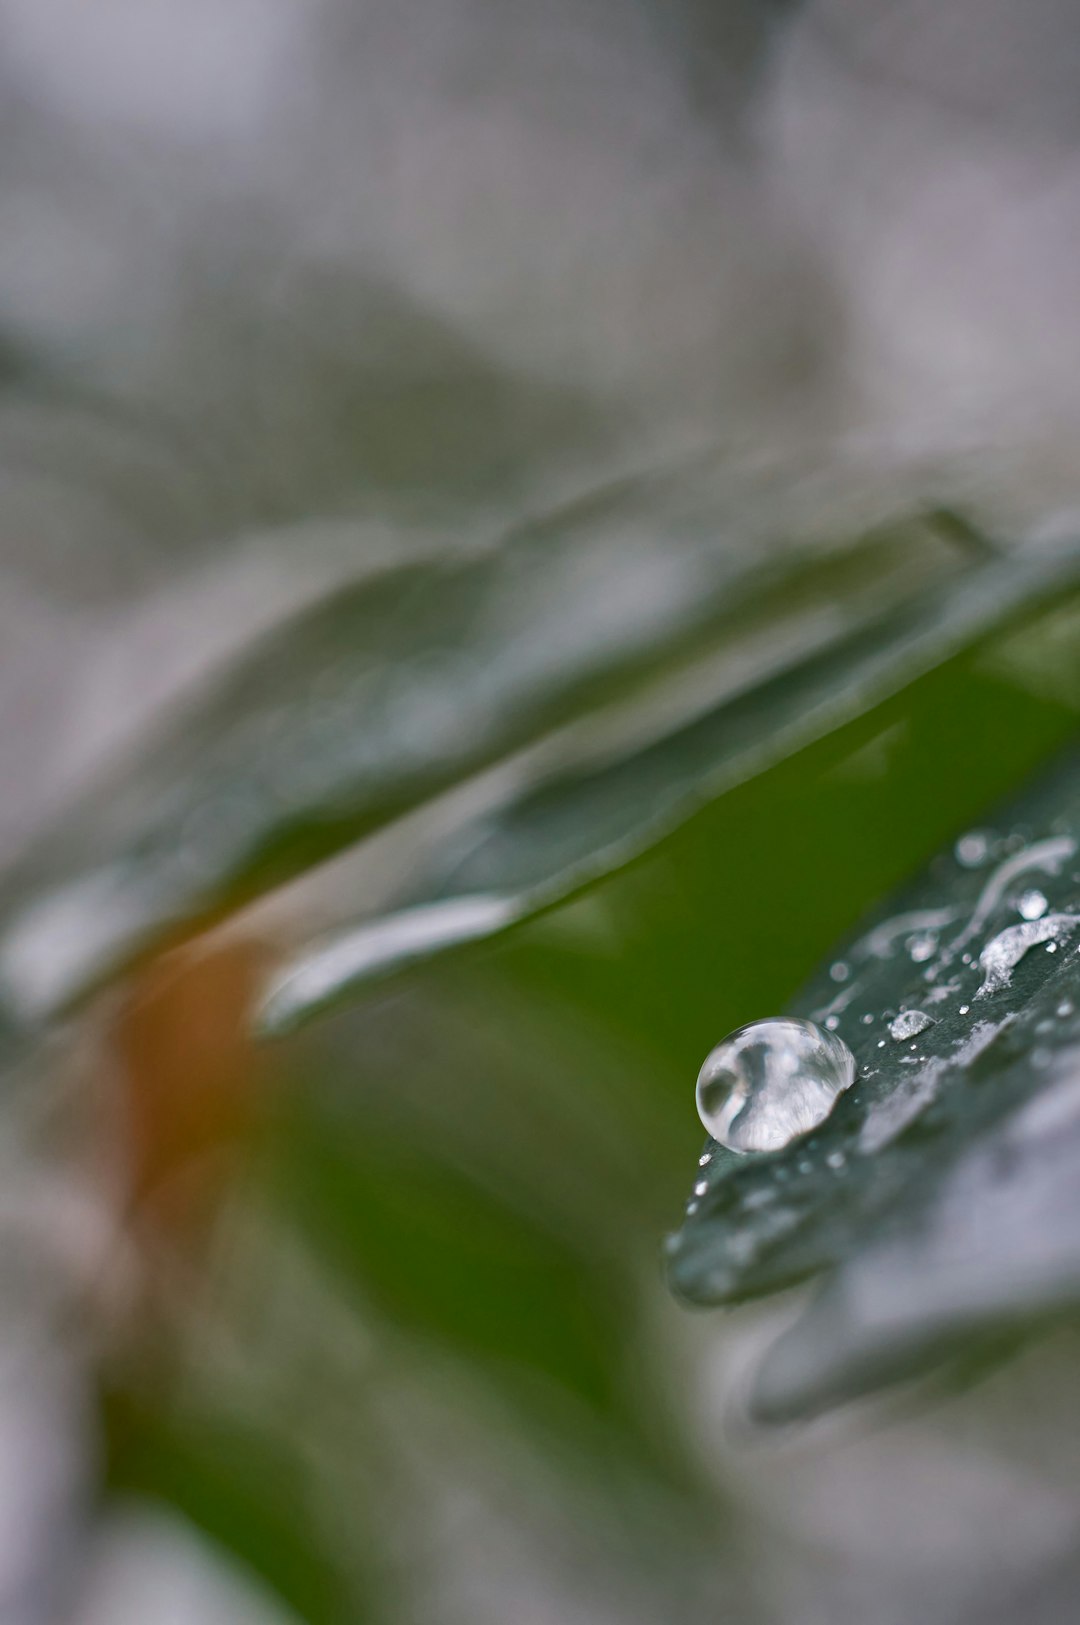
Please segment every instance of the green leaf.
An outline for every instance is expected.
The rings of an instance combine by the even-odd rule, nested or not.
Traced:
[[[269,634],[172,718],[119,770],[70,807],[3,883],[0,997],[24,1022],[40,1019],[66,1007],[147,950],[274,886],[499,759],[693,657],[753,611],[772,627],[775,595],[831,553],[843,568],[852,544],[776,543],[760,520],[716,541],[726,514],[713,471],[698,467],[672,478],[627,481],[516,532],[497,550],[470,558],[416,563],[348,587]],[[957,569],[957,547],[918,525],[873,547],[873,569],[854,561],[860,603]]]
[[[1012,1332],[1080,1300],[1080,760],[1074,755],[1025,796],[934,860],[918,882],[864,924],[798,1001],[794,1011],[833,1026],[857,1056],[858,1080],[822,1127],[776,1154],[740,1157],[709,1142],[682,1230],[668,1242],[669,1276],[675,1291],[696,1303],[727,1303],[768,1293],[822,1270],[833,1271],[819,1298],[762,1364],[755,1404],[763,1417],[794,1416],[913,1373],[979,1340]],[[911,1036],[895,1037],[890,1025],[901,1012],[918,1010],[933,1023]]]
[[[955,652],[984,638],[1005,620],[1030,614],[1080,578],[1080,558],[1070,553],[990,559],[882,613],[864,615],[855,628],[818,646],[777,650],[777,663],[693,720],[636,749],[564,772],[518,796],[460,833],[387,913],[308,949],[277,973],[264,998],[258,1024],[267,1035],[285,1032],[404,968],[516,926],[639,856],[710,800],[866,710]]]

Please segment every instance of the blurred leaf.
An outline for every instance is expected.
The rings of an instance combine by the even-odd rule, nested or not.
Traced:
[[[123,768],[72,804],[3,883],[0,992],[18,1018],[33,1021],[62,1009],[146,950],[296,874],[514,750],[697,654],[715,637],[729,634],[753,607],[772,629],[779,593],[812,569],[822,553],[851,555],[853,546],[780,545],[743,519],[741,532],[717,540],[725,516],[709,469],[680,477],[626,482],[518,531],[500,550],[471,558],[416,563],[346,588],[265,637],[163,727]],[[862,605],[956,570],[957,548],[923,524],[872,545],[868,572],[856,547],[856,600]],[[847,624],[833,601],[831,636]]]
[[[487,815],[456,837],[400,900],[399,908],[309,949],[277,974],[263,1001],[259,1024],[265,1033],[284,1032],[409,965],[503,931],[563,901],[578,889],[630,862],[691,816],[700,806],[874,705],[950,655],[986,636],[1006,618],[1028,614],[1078,579],[1080,559],[1070,554],[990,560],[841,634],[804,649],[773,637],[774,663],[694,720],[643,747],[563,773]]]
[[[978,1334],[1000,1335],[1080,1297],[1080,1096],[1080,861],[1080,762],[1073,756],[1038,787],[935,860],[907,893],[870,919],[796,1004],[796,1012],[833,1025],[856,1054],[858,1080],[823,1126],[775,1155],[741,1157],[710,1143],[685,1225],[669,1244],[669,1274],[676,1292],[699,1303],[729,1302],[770,1292],[825,1268],[840,1266],[817,1303],[764,1363],[756,1401],[762,1415],[796,1414],[916,1371]],[[890,1025],[901,1012],[918,1010],[932,1022],[916,1033],[895,1037]]]
[[[264,1426],[253,1426],[233,1415],[195,1414],[186,1406],[181,1416],[149,1408],[128,1396],[112,1395],[106,1403],[110,1489],[159,1496],[186,1514],[195,1525],[262,1576],[308,1625],[339,1625],[342,1620],[368,1617],[367,1599],[356,1582],[355,1563],[343,1566],[306,1499],[301,1446],[287,1447]],[[349,1556],[354,1559],[360,1533]]]

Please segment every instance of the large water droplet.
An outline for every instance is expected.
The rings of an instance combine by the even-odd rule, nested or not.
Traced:
[[[735,1152],[777,1151],[821,1124],[829,1116],[839,1095],[853,1084],[855,1073],[855,1059],[844,1040],[806,1020],[772,1017],[742,1026],[722,1041],[708,1056],[697,1079],[696,1099],[699,1115],[710,1135]]]
[[[1049,905],[1045,894],[1036,888],[1030,888],[1021,895],[1017,902],[1018,911],[1024,920],[1035,920],[1045,914]]]

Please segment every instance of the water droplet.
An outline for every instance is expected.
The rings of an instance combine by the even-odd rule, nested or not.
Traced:
[[[1051,942],[1046,945],[1045,951],[1049,954],[1056,953],[1058,944],[1055,942]]]
[[[1036,888],[1030,888],[1023,893],[1018,900],[1016,907],[1024,920],[1035,920],[1045,914],[1049,905],[1045,894]]]
[[[850,969],[846,962],[842,961],[836,961],[830,968],[830,977],[836,982],[841,983],[847,981],[850,975]]]
[[[868,1012],[862,1016],[861,1020],[863,1025],[872,1025],[874,1018],[873,1014]]]
[[[966,1004],[959,1006],[959,1014],[963,1015],[967,1015],[970,1010],[970,1006]]]
[[[998,991],[1009,984],[1013,970],[1030,948],[1046,942],[1055,952],[1059,941],[1073,929],[1080,916],[1063,914],[1052,914],[1039,919],[1008,927],[996,935],[982,950],[980,961],[984,974],[984,981],[977,993],[982,996]]]
[[[808,1021],[788,1018],[769,1018],[738,1028],[709,1054],[698,1077],[696,1092],[697,1108],[703,1124],[716,1140],[736,1152],[777,1151],[825,1121],[840,1094],[853,1083],[855,1072],[855,1059],[845,1042]]]
[[[697,1200],[692,1200],[687,1203],[685,1211],[688,1216],[691,1216],[697,1212],[699,1208],[699,1204]]]
[[[1057,1006],[1056,1014],[1061,1018],[1065,1018],[1073,1014],[1074,1010],[1074,1006],[1071,1000],[1065,999]]]
[[[914,963],[923,963],[932,957],[936,949],[938,940],[936,935],[932,933],[923,933],[914,935],[908,939],[906,945],[908,953]]]
[[[835,1031],[839,1024],[839,1018],[834,1013],[826,1018],[824,1025],[830,1031]]]
[[[701,1180],[694,1185],[694,1195],[700,1197],[707,1193],[708,1186],[707,1181]]]
[[[706,1152],[699,1157],[698,1162],[699,1166],[703,1167],[708,1165],[712,1159],[712,1153]]]
[[[826,1161],[828,1166],[834,1169],[839,1169],[845,1166],[846,1162],[846,1158],[843,1152],[837,1150],[828,1154]]]
[[[933,1019],[922,1011],[916,1009],[901,1012],[889,1024],[889,1033],[894,1040],[906,1040],[924,1031],[933,1024]]]
[[[974,831],[966,834],[957,841],[955,849],[956,860],[964,867],[969,868],[979,867],[985,862],[990,852],[990,842],[986,832]]]
[[[883,1038],[878,1041],[877,1047],[884,1048],[886,1042]]]
[[[798,1171],[804,1175],[809,1174],[812,1170],[812,1163],[807,1159],[801,1159],[798,1165]]]

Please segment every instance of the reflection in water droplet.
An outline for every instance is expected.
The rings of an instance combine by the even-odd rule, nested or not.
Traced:
[[[710,1135],[736,1152],[778,1151],[828,1118],[839,1095],[854,1082],[855,1059],[843,1040],[802,1019],[770,1018],[738,1028],[709,1054],[698,1077],[696,1095],[699,1115]]]
[[[889,1023],[889,1033],[894,1040],[907,1040],[924,1031],[933,1024],[933,1019],[922,1011],[916,1009],[902,1012]]]
[[[1024,892],[1018,900],[1017,907],[1019,912],[1024,920],[1036,920],[1046,913],[1048,906],[1048,901],[1045,895],[1036,888],[1030,888]]]
[[[984,996],[1000,990],[1009,984],[1013,970],[1030,948],[1046,942],[1055,952],[1059,941],[1065,937],[1080,920],[1080,915],[1052,914],[1037,920],[1027,921],[1007,928],[996,935],[983,949],[979,959],[985,977],[977,996]]]
[[[957,841],[955,851],[956,859],[962,866],[970,868],[978,867],[986,861],[990,848],[989,838],[984,832],[974,831],[966,834]]]

